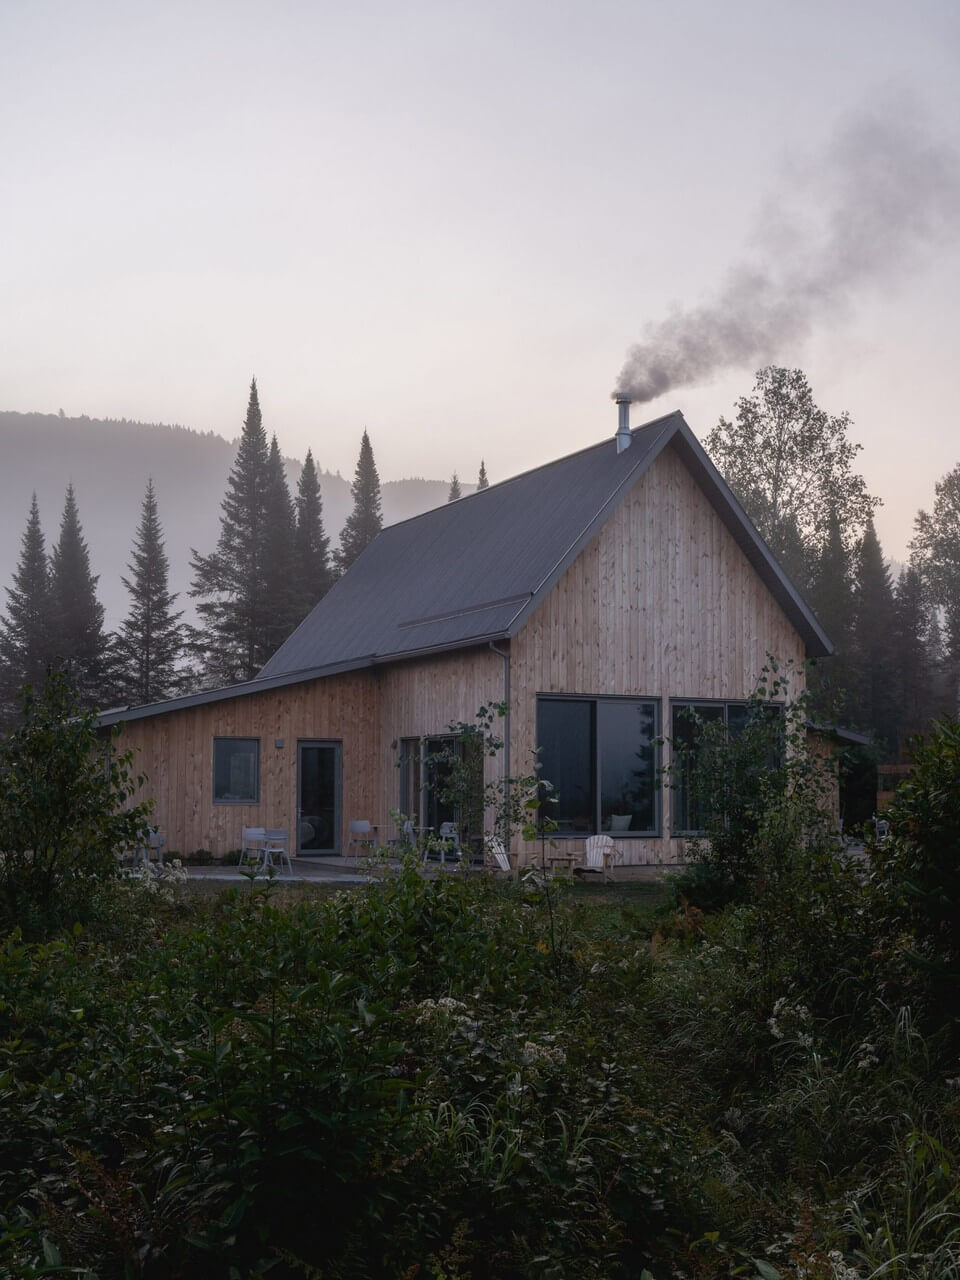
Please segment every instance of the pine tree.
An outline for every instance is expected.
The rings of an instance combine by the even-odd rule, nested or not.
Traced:
[[[458,500],[462,497],[462,492],[457,473],[455,471],[452,477],[447,500],[448,503]]]
[[[51,590],[54,660],[65,669],[79,699],[88,707],[110,697],[105,685],[109,670],[107,643],[103,630],[104,611],[96,596],[97,575],[92,575],[87,545],[83,537],[73,485],[68,484],[58,540],[51,557]]]
[[[885,562],[873,522],[870,517],[858,550],[854,594],[853,656],[855,665],[854,704],[856,718],[890,751],[896,750],[893,656],[891,638],[894,603],[890,572]]]
[[[252,679],[271,653],[266,636],[271,603],[265,573],[265,547],[267,532],[267,493],[269,478],[269,456],[255,379],[251,383],[246,416],[235,461],[221,505],[221,526],[216,550],[206,557],[193,550],[194,581],[190,594],[198,600],[197,611],[205,625],[208,671],[226,683]]]
[[[266,621],[265,640],[268,656],[278,648],[300,620],[298,583],[295,576],[296,536],[295,515],[277,439],[273,434],[268,457],[268,475],[265,496],[266,523],[264,549],[264,577],[271,609]]]
[[[479,474],[478,478],[477,491],[483,490],[489,487],[489,482],[485,468],[484,460],[481,459]]]
[[[921,576],[913,565],[902,570],[894,589],[894,608],[891,632],[891,641],[898,752],[902,755],[909,737],[925,732],[934,713],[934,683],[928,644],[930,625],[930,612],[926,604]]]
[[[139,704],[154,702],[173,695],[180,690],[182,681],[178,668],[184,647],[183,630],[179,624],[183,612],[171,612],[177,597],[168,590],[168,563],[153,481],[149,478],[128,567],[131,577],[120,577],[131,598],[130,611],[122,623],[117,638],[118,690],[124,698]]]
[[[340,534],[340,548],[336,556],[338,571],[343,574],[382,529],[382,520],[380,483],[368,434],[365,429],[362,438],[360,452],[351,491],[354,502],[354,507]]]
[[[312,453],[308,448],[298,484],[296,503],[295,563],[297,584],[299,592],[298,621],[304,617],[332,586],[333,574],[330,562],[329,540],[324,531],[321,494],[317,472]]]
[[[844,543],[840,519],[835,511],[831,511],[827,523],[826,537],[810,570],[810,579],[806,598],[834,646],[835,652],[829,657],[819,659],[810,674],[810,688],[815,714],[830,724],[845,723],[849,714],[853,601],[850,558]]]
[[[47,668],[52,659],[52,609],[49,568],[36,494],[34,492],[25,530],[21,542],[21,554],[12,587],[7,588],[8,603],[6,617],[0,625],[0,661],[2,668],[0,679],[0,709],[4,722],[9,722],[20,702],[20,689],[27,683],[38,691],[43,686]]]

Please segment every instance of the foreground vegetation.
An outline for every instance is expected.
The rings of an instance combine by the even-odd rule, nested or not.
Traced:
[[[597,1276],[838,1280],[960,1277],[960,1038],[958,1034],[960,725],[943,725],[931,739],[892,812],[894,835],[859,872],[842,863],[807,792],[802,760],[739,780],[724,831],[663,907],[650,909],[641,890],[632,895],[451,875],[425,880],[413,861],[368,887],[330,897],[275,900],[274,887],[249,884],[214,901],[151,881],[119,881],[102,858],[89,862],[95,893],[75,891],[83,853],[114,837],[88,815],[66,862],[4,904],[8,928],[0,943],[0,1274],[18,1279],[71,1274],[100,1280],[417,1277],[450,1280]],[[74,741],[47,739],[65,787],[87,776]],[[0,815],[8,843],[17,819],[51,800],[23,785]]]

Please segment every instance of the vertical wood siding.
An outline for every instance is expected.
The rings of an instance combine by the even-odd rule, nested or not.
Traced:
[[[557,584],[512,643],[513,768],[527,768],[536,746],[536,694],[573,693],[588,695],[629,695],[660,698],[663,733],[669,734],[670,698],[742,699],[750,696],[770,652],[782,666],[791,660],[798,665],[794,689],[802,687],[803,642],[675,452],[668,447]],[[671,807],[669,790],[664,793],[662,837],[621,841],[627,862],[672,863],[682,859],[684,842],[670,836]]]
[[[379,811],[378,745],[379,693],[377,678],[367,670],[230,699],[133,721],[124,727],[118,746],[134,751],[136,771],[148,776],[142,798],[155,799],[155,819],[165,833],[168,850],[189,853],[204,848],[219,856],[239,848],[242,828],[247,825],[286,827],[293,835],[296,825],[297,740],[324,739],[342,742],[342,815],[345,823],[355,817],[374,817]],[[214,737],[256,737],[260,743],[260,798],[257,804],[215,804],[212,795]],[[283,738],[282,749],[274,744]]]

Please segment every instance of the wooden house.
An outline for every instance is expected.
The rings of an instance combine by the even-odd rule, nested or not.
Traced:
[[[543,774],[556,787],[556,839],[574,853],[591,833],[611,830],[630,864],[670,864],[681,860],[689,823],[683,795],[664,784],[662,769],[686,705],[726,720],[749,695],[770,654],[782,665],[831,652],[830,642],[678,412],[629,431],[622,413],[618,436],[384,530],[250,683],[103,714],[101,724],[123,724],[121,746],[134,749],[169,850],[227,852],[238,848],[243,825],[288,827],[300,856],[344,853],[350,820],[366,819],[393,836],[392,811],[414,813],[425,826],[441,815],[423,759],[441,747],[456,722],[471,722],[482,705],[506,703],[505,748],[487,770],[527,773],[538,750]]]

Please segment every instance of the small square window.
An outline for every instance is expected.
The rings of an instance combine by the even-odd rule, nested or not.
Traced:
[[[215,803],[259,803],[259,738],[214,738],[214,774],[213,797]]]

